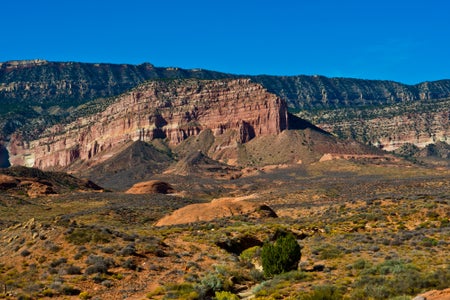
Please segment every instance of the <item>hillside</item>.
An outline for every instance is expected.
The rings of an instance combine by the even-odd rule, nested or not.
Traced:
[[[5,202],[4,199],[5,194],[14,199],[14,197],[19,198],[25,195],[31,198],[53,195],[64,194],[72,192],[82,192],[103,191],[103,188],[88,180],[83,180],[61,172],[45,172],[38,169],[18,166],[10,168],[2,169],[0,167],[0,206],[10,205],[14,206],[14,200]]]
[[[320,295],[335,294],[337,299],[406,299],[430,290],[448,289],[449,267],[449,171],[406,165],[381,165],[344,160],[336,160],[304,165],[277,166],[273,168],[263,168],[251,175],[229,180],[192,177],[165,177],[178,194],[136,194],[67,190],[58,194],[43,195],[33,198],[17,190],[13,195],[0,190],[0,281],[3,299],[46,298],[69,299],[214,299],[215,293],[220,292],[231,297],[264,299],[273,298],[318,299]],[[292,231],[301,247],[301,262],[294,271],[269,277],[264,275],[261,268],[261,246],[273,240],[280,231]],[[29,173],[41,174],[33,169]]]
[[[365,143],[379,144],[387,149],[393,149],[398,146],[389,146],[390,141],[397,140],[399,145],[405,142],[411,142],[423,146],[423,135],[428,135],[427,143],[440,140],[445,141],[449,130],[447,108],[450,95],[450,80],[444,80],[408,85],[390,81],[343,78],[329,78],[322,76],[250,76],[227,74],[199,69],[187,70],[176,68],[166,68],[156,67],[148,63],[139,65],[94,64],[70,62],[52,62],[38,60],[9,62],[0,64],[0,140],[4,144],[17,129],[32,134],[40,127],[47,127],[58,123],[73,112],[75,107],[99,98],[106,98],[120,94],[147,80],[153,79],[184,78],[212,79],[239,78],[245,77],[263,85],[268,91],[274,93],[286,102],[290,111],[319,125],[343,138],[352,137]],[[397,120],[414,119],[424,119],[418,129],[406,121],[401,136],[396,136],[395,123],[391,126],[383,126],[385,120],[391,118],[393,111]],[[436,121],[441,119],[443,124],[436,126]]]
[[[286,164],[310,164],[326,159],[372,159],[393,160],[379,149],[355,141],[341,140],[308,122],[288,113],[285,101],[248,79],[201,80],[190,79],[148,81],[119,96],[92,101],[77,108],[70,116],[56,125],[31,133],[20,130],[12,135],[8,147],[11,164],[51,170],[69,171],[74,174],[94,180],[107,189],[123,190],[140,181],[150,180],[154,176],[162,173],[228,179],[234,179],[246,174],[241,168]]]
[[[403,103],[391,104],[386,104],[377,106],[357,107],[351,107],[331,109],[323,109],[311,111],[302,111],[297,114],[301,117],[305,118],[322,128],[333,133],[342,138],[351,138],[369,144],[375,145],[388,151],[394,150],[405,144],[413,144],[421,148],[429,144],[433,144],[437,142],[450,142],[448,138],[450,135],[450,98],[443,99],[412,101]]]
[[[214,79],[231,77],[229,75],[211,71],[199,70],[185,70],[177,68],[159,68],[147,63],[139,65],[95,64],[71,62],[51,62],[40,60],[33,61],[16,61],[0,63],[0,115],[2,119],[0,123],[0,140],[4,139],[18,128],[28,124],[31,119],[38,124],[43,122],[53,124],[69,113],[72,108],[97,98],[108,97],[120,94],[149,79],[168,78],[195,78]]]
[[[0,151],[0,167],[13,163],[12,167],[0,169],[0,299],[278,299],[410,299],[420,294],[431,300],[449,296],[450,171],[447,163],[450,147],[439,138],[447,136],[448,98],[430,99],[424,94],[414,95],[420,88],[396,83],[319,77],[270,77],[204,79],[196,78],[168,78],[145,81],[123,92],[116,91],[116,75],[131,84],[130,77],[141,79],[135,69],[144,68],[143,73],[164,72],[188,75],[191,71],[213,76],[230,76],[214,72],[156,68],[150,65],[121,66],[24,61],[1,64],[2,74],[18,72],[23,75],[21,85],[1,88],[11,96],[17,91],[18,98],[7,98],[21,110],[5,109],[2,118],[4,133]],[[265,264],[266,251],[288,233],[298,245],[294,248],[301,261],[292,262],[288,272],[268,275]],[[71,76],[67,66],[77,66],[78,81],[65,85],[53,85],[55,76]],[[286,92],[305,97],[302,108],[286,101]],[[270,80],[278,92],[260,84],[256,80]],[[40,68],[33,84],[26,82],[30,74]],[[81,88],[71,101],[70,90],[80,84]],[[398,147],[392,155],[381,149],[387,146]],[[100,91],[105,95],[92,100],[87,96]],[[114,76],[98,71],[123,70]],[[283,259],[270,249],[277,265]],[[355,139],[340,139],[348,130]],[[359,90],[364,92],[366,96],[356,99]],[[345,90],[350,96],[337,99]]]
[[[211,80],[179,79],[167,81],[149,81],[128,92],[107,101],[80,107],[74,114],[75,118],[71,117],[56,125],[30,133],[22,130],[12,135],[8,148],[11,164],[50,169],[65,169],[78,170],[71,167],[77,162],[82,161],[86,162],[79,169],[100,164],[119,152],[123,145],[135,141],[152,141],[156,139],[165,139],[170,147],[174,147],[190,137],[199,135],[202,131],[211,130],[216,138],[215,151],[217,155],[241,144],[263,135],[277,134],[287,128],[287,112],[285,103],[275,95],[267,92],[262,86],[251,82],[247,79],[225,80]]]
[[[266,75],[252,76],[223,73],[199,69],[189,69],[156,67],[148,63],[137,65],[98,64],[69,62],[51,62],[40,60],[36,61],[21,61],[0,63],[0,100],[3,105],[0,111],[1,115],[23,109],[18,104],[27,103],[38,111],[47,110],[55,105],[63,109],[81,104],[93,99],[117,95],[149,79],[180,78],[217,79],[245,77],[261,84],[270,91],[285,99],[289,107],[295,110],[302,109],[311,110],[315,109],[381,105],[422,100],[441,99],[450,97],[450,80],[445,80],[409,85],[391,81],[355,79],[351,78],[329,78],[322,76],[270,76]]]

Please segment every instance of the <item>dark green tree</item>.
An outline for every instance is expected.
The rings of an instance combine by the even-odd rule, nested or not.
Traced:
[[[301,248],[297,241],[292,233],[286,233],[278,237],[275,242],[271,242],[267,243],[262,247],[261,256],[262,264],[265,276],[270,277],[274,275],[279,274],[293,270],[296,270],[301,257]]]

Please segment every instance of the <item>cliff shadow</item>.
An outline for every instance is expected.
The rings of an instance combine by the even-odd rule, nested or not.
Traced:
[[[316,126],[308,121],[298,117],[290,113],[288,113],[288,129],[291,130],[304,130],[309,128],[310,129],[326,135],[331,135],[330,133]]]
[[[0,168],[6,168],[10,167],[9,156],[8,150],[2,145],[0,145]]]

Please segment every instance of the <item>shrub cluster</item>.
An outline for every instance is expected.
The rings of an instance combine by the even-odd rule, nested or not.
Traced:
[[[265,276],[270,277],[274,275],[294,270],[296,270],[301,257],[301,248],[292,233],[287,233],[279,236],[274,243],[267,243],[263,245],[261,253],[262,264]]]

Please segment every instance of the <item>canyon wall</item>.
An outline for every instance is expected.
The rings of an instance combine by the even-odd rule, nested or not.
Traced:
[[[285,102],[275,95],[267,92],[261,85],[253,83],[248,79],[222,80],[189,80],[152,81],[139,86],[131,91],[113,99],[99,100],[72,113],[77,117],[67,124],[61,123],[46,129],[36,137],[31,139],[23,133],[17,132],[12,135],[8,147],[11,164],[50,169],[59,169],[67,167],[77,161],[98,160],[100,163],[99,155],[131,141],[149,141],[156,138],[168,139],[170,145],[177,145],[188,137],[198,135],[202,130],[211,129],[216,137],[231,130],[236,132],[236,143],[244,143],[258,136],[278,133],[287,128],[287,110]],[[102,111],[92,113],[93,108],[97,109],[104,106]]]
[[[447,117],[450,93],[450,80],[444,80],[408,85],[396,82],[383,80],[369,80],[349,78],[329,78],[322,76],[262,76],[245,76],[258,83],[285,101],[291,112],[318,125],[342,138],[354,138],[361,142],[376,144],[385,149],[393,149],[399,145],[411,142],[418,146],[437,141],[448,141],[449,126]],[[5,146],[13,134],[24,133],[23,140],[35,140],[41,136],[43,129],[59,123],[77,113],[76,107],[98,102],[93,99],[106,98],[120,94],[150,79],[187,78],[209,79],[244,78],[243,75],[228,74],[206,70],[156,67],[148,63],[139,65],[113,64],[97,64],[70,62],[51,62],[39,60],[0,62],[0,145]]]
[[[420,148],[439,142],[450,143],[450,99],[422,100],[420,102],[402,103],[388,106],[376,107],[370,107],[354,109],[347,108],[345,109],[323,110],[299,113],[300,116],[309,120],[321,128],[333,133],[342,138],[349,138],[358,140],[367,144],[375,145],[385,150],[390,151],[395,150],[405,144],[413,144]]]

